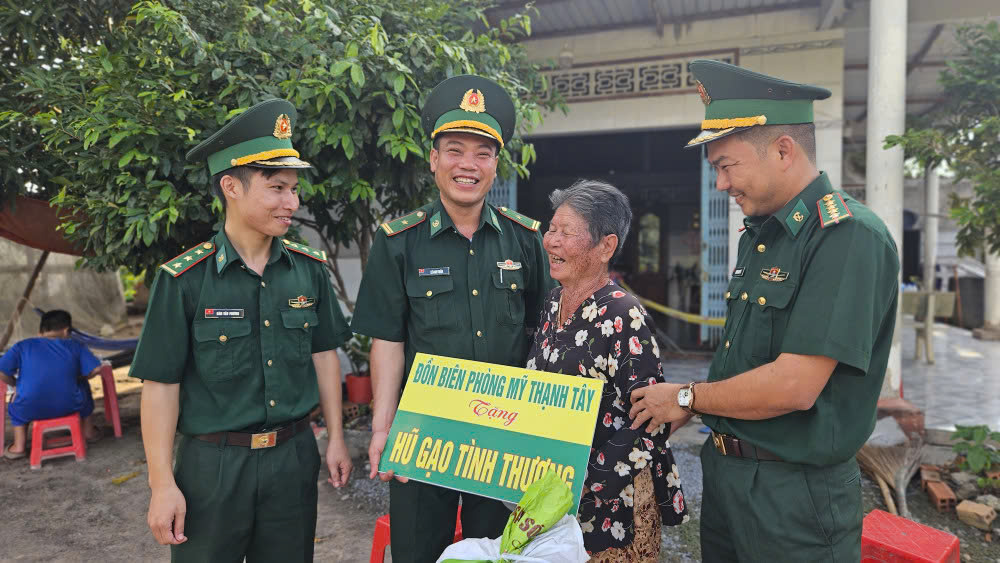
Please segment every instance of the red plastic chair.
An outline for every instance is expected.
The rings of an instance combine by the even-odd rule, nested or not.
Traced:
[[[48,419],[36,420],[32,422],[32,447],[30,455],[30,463],[31,469],[39,469],[43,459],[49,459],[73,454],[78,462],[86,459],[86,441],[83,435],[80,416],[77,412],[63,417]],[[44,434],[50,431],[68,429],[71,435],[71,444],[46,449]]]
[[[112,368],[110,363],[104,362],[101,366],[101,373],[105,419],[112,424],[115,438],[121,438],[122,434],[118,401],[116,391],[116,385]]]
[[[373,543],[369,563],[383,563],[385,554],[385,550],[390,544],[390,515],[386,514],[377,518],[373,539]],[[455,533],[453,541],[456,542],[463,540],[461,522],[461,505],[459,505],[456,518]]]

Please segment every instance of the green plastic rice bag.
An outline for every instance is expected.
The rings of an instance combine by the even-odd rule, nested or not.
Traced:
[[[501,537],[500,552],[506,554],[520,554],[524,548],[533,538],[549,529],[565,515],[572,505],[572,495],[569,488],[554,470],[549,470],[542,478],[530,485],[508,520],[507,524]]]

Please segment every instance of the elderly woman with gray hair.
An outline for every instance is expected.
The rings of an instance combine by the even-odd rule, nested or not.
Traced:
[[[584,531],[584,542],[593,562],[658,561],[661,525],[675,525],[688,520],[677,468],[667,441],[670,431],[666,424],[651,431],[629,429],[630,393],[637,388],[664,381],[657,343],[650,329],[650,318],[638,300],[610,280],[609,263],[620,253],[629,229],[632,214],[627,197],[612,185],[595,180],[581,180],[564,190],[556,190],[549,196],[555,212],[542,242],[548,254],[551,276],[561,284],[548,295],[527,361],[527,368],[597,378],[605,382],[578,518]]]

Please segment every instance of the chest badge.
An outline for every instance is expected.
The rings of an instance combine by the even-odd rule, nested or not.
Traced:
[[[505,260],[505,261],[496,263],[498,268],[502,270],[518,270],[522,268],[521,262],[515,262],[509,259]]]
[[[289,306],[296,309],[305,308],[313,306],[315,302],[315,298],[308,298],[303,295],[301,295],[296,298],[290,299],[288,301]]]
[[[777,267],[771,267],[773,268],[761,270],[761,278],[767,281],[778,282],[785,281],[789,277],[789,273],[781,271],[781,269]]]

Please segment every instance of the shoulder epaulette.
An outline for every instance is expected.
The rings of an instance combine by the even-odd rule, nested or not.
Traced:
[[[540,224],[540,222],[506,207],[499,207],[498,210],[501,214],[507,217],[516,223],[531,231],[538,231]]]
[[[835,225],[852,217],[853,215],[841,195],[836,193],[829,193],[816,202],[819,213],[819,217],[821,224],[821,228],[825,228],[831,225]]]
[[[196,264],[204,260],[215,252],[216,248],[214,244],[210,242],[204,242],[189,249],[173,259],[159,266],[174,277],[177,277],[188,270]]]
[[[421,210],[412,213],[388,222],[382,223],[381,228],[388,236],[393,236],[413,227],[425,221],[427,217],[427,213]]]
[[[312,248],[306,245],[294,242],[287,239],[281,239],[285,246],[285,247],[292,251],[299,253],[322,262],[326,262],[327,258],[325,251]]]

